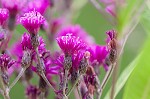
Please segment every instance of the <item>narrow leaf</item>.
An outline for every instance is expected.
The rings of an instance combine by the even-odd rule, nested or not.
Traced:
[[[137,63],[138,62],[141,55],[141,54],[135,59],[134,60],[124,71],[123,71],[119,77],[118,81],[117,79],[116,87],[117,87],[114,94],[114,99],[115,99],[115,98],[119,92],[125,84],[130,75],[134,69]],[[110,97],[111,88],[110,88],[106,95],[104,99],[109,99]]]
[[[150,38],[148,38],[148,41],[147,41],[145,46],[143,50],[143,52],[136,67],[129,78],[125,87],[124,96],[123,94],[123,99],[150,99],[150,57],[149,53],[150,49]]]

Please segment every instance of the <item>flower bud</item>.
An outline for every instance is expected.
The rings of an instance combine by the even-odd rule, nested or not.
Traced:
[[[22,63],[21,63],[23,68],[26,68],[30,66],[31,62],[31,55],[30,51],[24,51],[22,59]]]
[[[66,55],[64,61],[64,68],[65,70],[69,70],[72,66],[72,57],[70,55]]]

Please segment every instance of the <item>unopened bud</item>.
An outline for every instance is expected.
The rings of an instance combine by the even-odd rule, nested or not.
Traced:
[[[85,74],[87,70],[88,63],[87,63],[86,59],[82,59],[79,65],[79,73],[81,74]]]
[[[45,65],[42,59],[40,59],[40,63],[36,65],[38,66],[35,68],[37,68],[37,72],[40,74],[42,74],[42,72],[45,72]]]
[[[88,65],[88,60],[90,57],[90,52],[86,51],[84,55],[84,58],[80,61],[79,68],[79,73],[82,74],[86,73]]]
[[[75,81],[76,81],[79,76],[79,72],[77,70],[73,70],[71,73],[71,80],[73,84]]]
[[[36,49],[39,45],[39,38],[38,40],[39,36],[38,35],[32,34],[31,35],[31,42],[34,49]]]
[[[72,59],[71,55],[66,55],[64,61],[64,68],[65,70],[69,70],[72,66]]]
[[[24,51],[22,59],[22,67],[26,67],[26,68],[30,66],[31,62],[31,56],[30,51]]]

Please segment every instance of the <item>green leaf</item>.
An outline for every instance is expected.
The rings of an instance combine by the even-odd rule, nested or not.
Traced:
[[[116,85],[117,87],[114,94],[114,99],[115,99],[115,98],[119,92],[125,84],[130,75],[134,69],[137,63],[138,62],[141,55],[141,54],[135,59],[134,60],[124,71],[123,71],[119,77],[119,79],[117,81]],[[104,99],[109,99],[110,97],[111,88],[110,88],[106,95]]]
[[[140,22],[147,33],[150,34],[150,7],[148,6],[145,10],[143,14],[142,15],[141,21]],[[149,0],[149,2],[150,2],[150,1]]]
[[[150,99],[150,57],[149,53],[150,49],[150,38],[148,38],[148,41],[147,41],[145,46],[143,50],[143,52],[140,58],[139,62],[138,62],[136,67],[129,78],[125,87],[124,96],[123,94],[123,99]]]

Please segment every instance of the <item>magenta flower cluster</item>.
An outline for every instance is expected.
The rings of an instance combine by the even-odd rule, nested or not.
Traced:
[[[100,74],[100,66],[104,66],[103,67],[107,73],[110,63],[111,52],[115,50],[115,44],[116,35],[114,30],[107,31],[106,34],[107,36],[105,45],[100,45],[96,44],[94,38],[90,35],[79,25],[66,25],[67,22],[63,13],[60,17],[52,18],[56,15],[53,13],[54,15],[47,13],[49,10],[53,11],[58,9],[52,9],[56,2],[52,0],[1,0],[1,6],[4,8],[0,8],[0,53],[0,72],[2,72],[2,82],[4,82],[2,92],[7,90],[5,88],[11,89],[16,83],[20,78],[27,91],[25,91],[27,99],[43,99],[47,97],[49,90],[53,90],[57,99],[67,99],[68,95],[70,94],[68,85],[71,80],[71,84],[79,85],[79,80],[85,85],[83,93],[81,90],[82,98],[84,99],[97,91],[94,90],[99,90],[97,86],[100,86],[97,79]],[[15,29],[17,24],[21,24],[27,32],[22,33],[22,35],[15,33]],[[59,10],[64,10],[67,14],[67,9],[71,6],[71,2],[68,1],[65,6],[58,7]],[[11,83],[9,87],[9,78],[15,73],[19,74],[12,84]],[[33,84],[31,79],[35,77],[39,78],[38,85]],[[11,46],[12,47],[8,47],[12,37],[17,37],[15,38]],[[6,93],[2,96],[8,97]],[[14,44],[14,42],[17,38],[18,39]],[[35,72],[36,76],[32,74]],[[82,84],[80,89],[82,89]],[[6,27],[4,25],[5,23]]]

